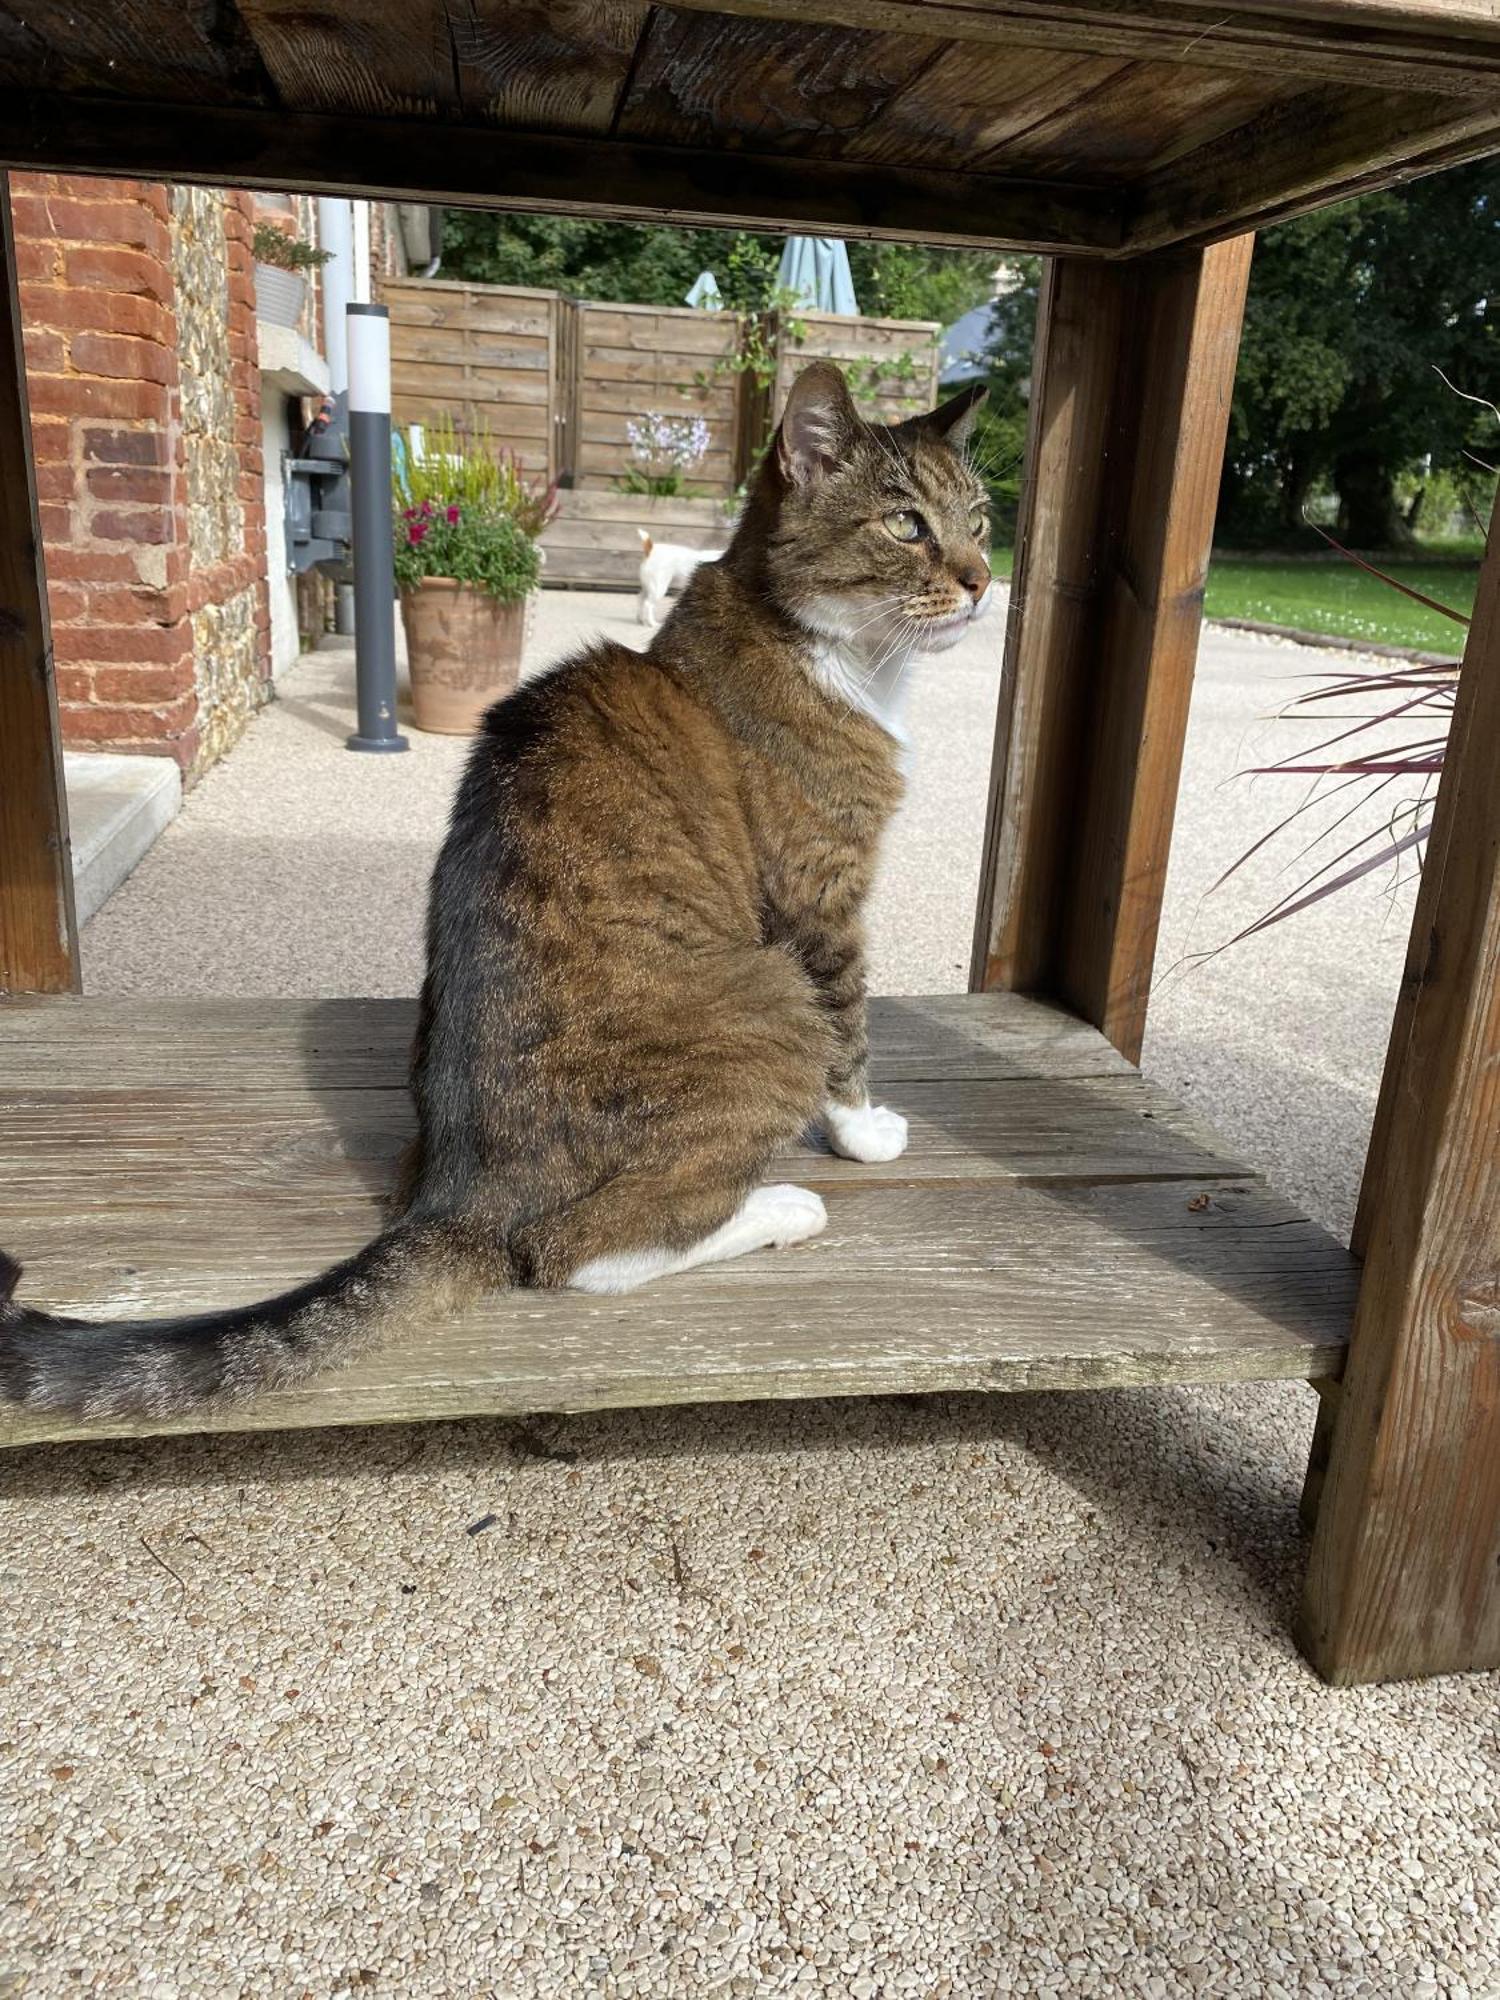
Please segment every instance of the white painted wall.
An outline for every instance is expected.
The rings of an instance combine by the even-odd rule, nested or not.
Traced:
[[[285,537],[282,455],[293,447],[287,419],[287,400],[283,391],[274,387],[262,387],[262,435],[271,661],[273,680],[296,662],[300,652],[295,582],[288,570]]]

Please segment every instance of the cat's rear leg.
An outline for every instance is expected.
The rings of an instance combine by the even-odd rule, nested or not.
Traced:
[[[818,1235],[827,1223],[825,1203],[815,1192],[786,1183],[755,1187],[735,1214],[725,1223],[684,1249],[654,1247],[599,1256],[574,1270],[567,1282],[572,1289],[593,1293],[614,1294],[632,1291],[657,1278],[672,1275],[704,1264],[732,1259],[759,1249],[788,1247]]]

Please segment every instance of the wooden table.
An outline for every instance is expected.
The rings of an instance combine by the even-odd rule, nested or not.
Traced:
[[[0,165],[1037,250],[1049,254],[970,999],[884,1003],[876,1018],[877,1067],[915,1119],[912,1151],[889,1169],[798,1159],[829,1199],[832,1227],[816,1248],[702,1273],[623,1302],[512,1298],[423,1345],[231,1419],[273,1425],[889,1388],[1071,1386],[1308,1375],[1325,1386],[1306,1507],[1315,1523],[1301,1640],[1319,1670],[1339,1683],[1500,1664],[1500,544],[1485,562],[1351,1256],[1291,1211],[1137,1074],[1253,230],[1315,205],[1500,150],[1500,12],[1487,0],[779,0],[502,4],[502,0],[238,0],[207,15],[169,0],[84,9],[63,0],[0,0]],[[36,997],[0,1012],[7,1235],[32,1258],[33,1296],[80,1307],[225,1303],[302,1275],[364,1233],[408,1113],[399,1080],[407,1011],[375,1003],[147,1005]],[[8,204],[0,205],[0,989],[40,997],[77,989],[77,953]],[[11,1443],[73,1431],[11,1412],[0,1432]]]

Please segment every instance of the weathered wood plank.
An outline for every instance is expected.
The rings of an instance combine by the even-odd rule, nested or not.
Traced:
[[[1355,1263],[1320,1231],[1238,1174],[1194,1120],[1142,1083],[1095,1031],[1038,1002],[997,994],[873,1003],[878,1078],[913,1116],[908,1160],[874,1170],[805,1150],[776,1165],[824,1189],[831,1228],[807,1251],[756,1256],[613,1301],[523,1293],[488,1300],[474,1315],[308,1389],[208,1417],[208,1427],[250,1428],[643,1403],[971,1387],[1008,1389],[1336,1374],[1350,1312]],[[0,1175],[11,1199],[6,1244],[27,1259],[26,1295],[56,1308],[126,1315],[233,1303],[281,1289],[354,1248],[377,1228],[392,1157],[411,1120],[401,1081],[414,1010],[400,1002],[91,1002],[35,999],[0,1006]],[[0,1443],[112,1431],[102,1430],[0,1410]]]
[[[275,1228],[289,1184],[317,1208],[337,1198],[352,1166],[390,1186],[400,1154],[416,1127],[405,1086],[385,1089],[214,1091],[194,1090],[6,1090],[0,1148],[0,1181],[30,1217],[52,1215],[65,1227],[77,1227],[80,1214],[237,1198],[245,1202],[245,1229]],[[853,1179],[897,1185],[939,1181],[1019,1180],[1059,1184],[1162,1179],[1245,1179],[1253,1170],[1227,1153],[1197,1118],[1136,1076],[1059,1080],[907,1081],[890,1087],[911,1124],[908,1150],[899,1160],[867,1167],[836,1158],[819,1140],[786,1149],[769,1177],[836,1186]]]
[[[338,0],[337,10],[307,5],[307,0],[236,0],[235,10],[253,40],[282,104],[290,110],[432,116],[458,107],[453,60],[442,0],[402,0],[398,7],[385,0]]]
[[[941,53],[942,43],[914,34],[891,35],[808,23],[791,35],[783,22],[710,17],[660,7],[646,37],[615,127],[620,136],[676,145],[711,147],[732,133],[735,145],[751,151],[832,157]]]
[[[109,5],[79,6],[75,0],[28,0],[13,23],[0,18],[0,74],[13,73],[40,89],[104,89],[120,95],[153,94],[175,85],[199,101],[268,101],[269,80],[244,25],[233,8],[184,7],[179,0],[112,0]]]
[[[1293,0],[1274,5],[1262,0],[1088,0],[673,0],[675,8],[794,23],[836,24],[888,33],[916,33],[1025,51],[1046,48],[1160,63],[1164,69],[1193,64],[1348,84],[1368,84],[1474,97],[1492,95],[1500,78],[1500,21],[1491,0]]]
[[[1007,656],[975,939],[974,984],[1053,992],[1098,1027],[1133,1061],[1140,1054],[1250,251],[1248,238],[1209,251],[1108,269],[1070,261],[1053,264],[1044,290]]]
[[[1492,535],[1480,582],[1412,928],[1356,1226],[1356,1242],[1365,1258],[1349,1371],[1342,1386],[1311,1556],[1301,1627],[1302,1643],[1318,1670],[1337,1684],[1500,1666],[1500,537]]]
[[[1003,176],[807,159],[722,148],[702,150],[544,133],[519,136],[417,116],[244,111],[203,104],[184,117],[180,105],[20,91],[0,95],[0,164],[37,169],[109,173],[254,188],[270,188],[516,211],[595,214],[639,222],[667,221],[795,230],[810,227],[851,238],[1114,253],[1123,239],[1119,197],[1095,189],[1009,181]]]
[[[1185,147],[1204,149],[1305,86],[1272,76],[1252,80],[1241,71],[1142,63],[1125,65],[1049,113],[1025,124],[974,163],[985,170],[1020,171],[1083,181],[1134,177]]]
[[[846,141],[843,158],[937,165],[957,157],[973,162],[997,152],[1008,140],[1122,70],[1119,60],[1082,55],[1074,51],[1017,47],[1009,40],[992,46],[967,40],[952,43]]]
[[[611,128],[636,47],[651,10],[646,0],[526,0],[497,7],[482,0],[444,0],[462,102],[467,113],[515,127],[574,133],[604,133]]]
[[[1039,991],[1053,976],[1056,924],[1065,888],[1074,763],[1082,726],[1085,662],[1090,652],[1101,555],[1098,533],[1117,368],[1129,279],[1112,269],[1056,260],[1044,269],[1038,310],[1026,453],[1023,468],[1002,681],[970,981],[975,990]]]
[[[798,1251],[762,1253],[613,1300],[521,1293],[497,1297],[460,1321],[301,1390],[172,1424],[100,1425],[0,1409],[0,1443],[171,1430],[278,1428],[650,1404],[956,1389],[1036,1389],[1306,1377],[1338,1368],[1351,1307],[1354,1267],[1347,1253],[1275,1198],[1255,1189],[1214,1187],[1206,1206],[1189,1209],[1184,1183],[1046,1190],[1019,1186],[909,1189],[854,1184],[831,1190],[828,1234]],[[76,1240],[39,1253],[27,1275],[30,1295],[81,1305],[103,1280],[117,1313],[205,1304],[231,1293],[215,1260],[221,1209],[153,1217],[150,1242],[135,1244],[130,1272],[83,1266]],[[275,1290],[356,1244],[364,1231],[341,1213],[313,1240],[319,1216],[290,1189],[285,1237],[261,1227],[233,1268],[233,1297],[244,1299]]]
[[[1107,489],[1107,563],[1096,675],[1085,721],[1087,777],[1075,830],[1070,894],[1061,933],[1058,993],[1134,1061],[1140,1058],[1151,982],[1253,239],[1243,237],[1168,265],[1138,267],[1139,285],[1127,330],[1118,416],[1131,419],[1130,454],[1113,459]]]
[[[63,992],[79,986],[79,969],[60,737],[40,533],[37,514],[8,175],[0,170],[0,992]]]
[[[109,1089],[249,1091],[384,1089],[405,1085],[417,1016],[415,1001],[379,999],[242,1000],[150,1000],[92,997],[87,1000],[37,998],[0,1001],[0,1092],[56,1088],[87,1094]],[[1057,1007],[1015,993],[872,998],[869,1023],[881,1087],[916,1081],[1063,1079],[1126,1076],[1131,1068],[1095,1029]]]
[[[1369,189],[1485,156],[1500,147],[1500,92],[1474,100],[1421,93],[1361,90],[1325,85],[1263,108],[1240,127],[1202,147],[1179,152],[1171,165],[1144,178],[1132,196],[1128,233],[1131,250],[1145,251],[1171,244],[1218,240]]]

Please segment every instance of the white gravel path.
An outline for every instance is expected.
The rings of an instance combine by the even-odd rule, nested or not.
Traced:
[[[1493,1676],[1330,1694],[1306,1672],[1287,1639],[1304,1551],[1294,1515],[1313,1398],[1286,1385],[1231,1391],[880,1400],[36,1450],[0,1461],[0,1998],[113,1993],[173,2000],[384,1994],[428,2000],[741,1996],[1242,1995],[1494,2000],[1500,1995],[1500,1710]],[[346,756],[347,666],[308,661],[86,935],[93,992],[406,993],[417,976],[421,892],[459,749],[421,737],[404,760]],[[1378,885],[1162,985],[1147,1062],[1335,1227],[1347,1224],[1410,903]],[[875,918],[877,984],[906,991],[963,985],[996,679],[995,647],[978,644],[932,667],[916,695],[917,776]],[[1266,904],[1264,874],[1199,910],[1200,894],[1286,795],[1225,784],[1290,671],[1327,669],[1329,656],[1210,633],[1200,677],[1160,963],[1220,939]],[[594,625],[628,635],[623,599],[547,597],[541,645]]]

